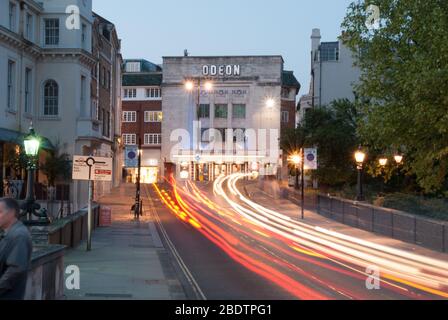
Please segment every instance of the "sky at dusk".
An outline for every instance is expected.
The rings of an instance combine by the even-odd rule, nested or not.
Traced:
[[[93,7],[96,12],[114,23],[122,40],[122,52],[124,58],[143,58],[158,64],[162,63],[162,57],[182,55],[185,48],[193,55],[282,55],[285,61],[285,69],[293,70],[302,85],[300,95],[307,93],[310,79],[310,37],[312,28],[321,28],[322,41],[334,41],[341,31],[340,26],[351,0],[189,0],[165,0],[161,1],[145,0],[130,0],[126,1],[110,0],[93,0]]]

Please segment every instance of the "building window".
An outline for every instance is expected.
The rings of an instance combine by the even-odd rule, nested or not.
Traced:
[[[126,72],[140,72],[141,70],[141,63],[139,62],[127,62],[126,65]]]
[[[85,76],[81,76],[81,86],[80,103],[80,107],[81,112],[84,112],[86,104],[86,78]]]
[[[126,145],[135,145],[137,144],[136,139],[136,134],[123,134],[123,143]]]
[[[162,122],[163,118],[163,113],[158,111],[145,111],[144,117],[145,115],[144,121],[147,122]]]
[[[15,62],[11,60],[8,61],[7,78],[7,109],[12,111],[16,111],[15,104],[15,98],[14,100],[15,94]]]
[[[16,29],[16,4],[11,2],[9,4],[9,28],[11,31],[15,31]]]
[[[103,114],[104,116],[102,128],[102,133],[104,137],[110,137],[110,121],[111,119],[110,112],[105,110],[104,109]]]
[[[208,104],[200,104],[199,107],[198,114],[198,118],[201,119],[206,119],[210,118],[210,105]]]
[[[58,116],[59,114],[58,101],[59,91],[58,84],[53,80],[48,80],[44,85],[44,111],[43,115],[46,116]]]
[[[107,89],[110,89],[111,87],[111,72],[109,71],[107,71]]]
[[[59,43],[59,19],[45,19],[45,45],[58,45]]]
[[[26,37],[28,40],[33,41],[34,39],[34,27],[33,23],[34,23],[33,15],[32,15],[28,13],[26,16],[26,22],[25,20],[26,25],[25,27]]]
[[[99,119],[98,101],[93,99],[92,98],[91,105],[91,113],[92,119],[98,121]]]
[[[144,137],[144,144],[147,145],[161,145],[161,134],[145,134]]]
[[[128,99],[132,98],[136,98],[137,96],[137,91],[134,87],[133,89],[124,89],[124,98],[128,98]]]
[[[281,119],[282,123],[288,123],[289,121],[289,112],[287,111],[282,111],[281,115]]]
[[[146,90],[146,97],[149,98],[155,99],[156,98],[161,98],[161,89],[159,88],[149,88],[147,89]]]
[[[329,42],[327,43],[322,43],[320,47],[320,57],[322,62],[334,61],[338,61],[339,59],[339,42]]]
[[[135,111],[124,111],[123,114],[123,122],[128,123],[135,123],[137,120],[137,112]]]
[[[87,30],[87,26],[84,24],[82,24],[81,37],[82,44],[82,48],[86,49],[86,39],[87,35],[86,34]]]
[[[104,67],[102,67],[102,77],[101,82],[102,80],[102,86],[105,87],[106,85],[106,75],[107,77],[106,68]]]
[[[234,104],[233,107],[233,119],[245,119],[246,117],[246,105],[242,104]]]
[[[30,114],[32,110],[32,71],[30,68],[26,68],[25,71],[25,113],[26,113]]]
[[[227,119],[228,117],[228,105],[224,104],[219,104],[215,105],[215,118],[220,119]]]

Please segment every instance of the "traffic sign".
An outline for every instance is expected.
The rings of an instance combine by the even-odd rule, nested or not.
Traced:
[[[318,153],[316,148],[307,148],[309,149],[305,149],[305,163],[304,163],[306,171],[307,170],[317,170],[318,168],[318,157],[317,155]]]
[[[126,146],[125,153],[125,167],[130,168],[137,168],[138,166],[138,147],[136,146]]]
[[[112,164],[112,158],[95,157],[83,156],[74,156],[72,176],[73,180],[96,181],[102,181],[111,182],[112,180],[113,165]]]

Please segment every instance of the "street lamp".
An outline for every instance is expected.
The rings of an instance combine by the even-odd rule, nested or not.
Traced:
[[[296,170],[295,179],[295,188],[298,189],[299,189],[299,166],[301,162],[301,158],[300,154],[294,154],[290,156],[289,160],[294,166]]]
[[[396,155],[395,154],[394,159],[397,164],[397,165],[401,165],[403,161],[404,157],[401,155]]]
[[[290,156],[289,159],[290,162],[295,165],[296,171],[296,189],[298,189],[298,184],[299,166],[301,166],[301,219],[303,220],[305,217],[304,207],[305,203],[305,196],[304,191],[305,193],[304,180],[305,168],[304,164],[305,160],[305,155],[303,147],[300,152],[301,153],[296,153]]]
[[[38,157],[40,145],[40,140],[39,136],[35,132],[32,124],[29,130],[29,134],[24,138],[24,144],[25,152],[28,158],[27,169],[27,187],[25,203],[23,204],[21,208],[27,216],[28,221],[26,223],[30,225],[33,224],[48,224],[49,221],[46,210],[36,211],[41,209],[41,206],[36,202],[34,194],[34,179],[35,173],[37,166]],[[38,222],[31,221],[33,215],[39,218]]]
[[[386,158],[380,158],[379,161],[378,161],[381,168],[381,174],[382,174],[386,167],[388,163],[388,159]],[[385,182],[383,178],[381,178],[381,194],[385,193],[384,192],[384,186]]]
[[[379,163],[382,168],[386,167],[386,166],[388,163],[388,159],[386,158],[380,158],[379,161]]]
[[[398,154],[397,153],[394,157],[394,159],[398,167],[397,174],[397,182],[399,187],[401,186],[400,171],[400,166],[402,165],[404,157],[402,155]]]
[[[357,191],[357,201],[364,201],[365,199],[363,192],[363,180],[362,182],[363,174],[363,165],[366,158],[366,155],[362,150],[360,146],[358,150],[355,154],[355,158],[357,165],[358,174]]]
[[[191,81],[187,81],[185,84],[185,88],[186,90],[191,92],[194,88],[194,83]]]
[[[275,100],[273,98],[270,98],[266,99],[266,106],[269,108],[274,108],[275,104]]]

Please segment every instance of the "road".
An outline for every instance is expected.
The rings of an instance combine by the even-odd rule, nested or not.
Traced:
[[[244,175],[237,174],[227,177],[220,177],[212,184],[198,186],[190,182],[179,184],[173,181],[165,186],[147,187],[147,192],[152,201],[163,228],[205,297],[212,300],[291,299],[316,300],[366,300],[441,299],[448,298],[448,263],[372,243],[299,222],[281,213],[253,202],[240,191],[239,186],[244,179]]]

